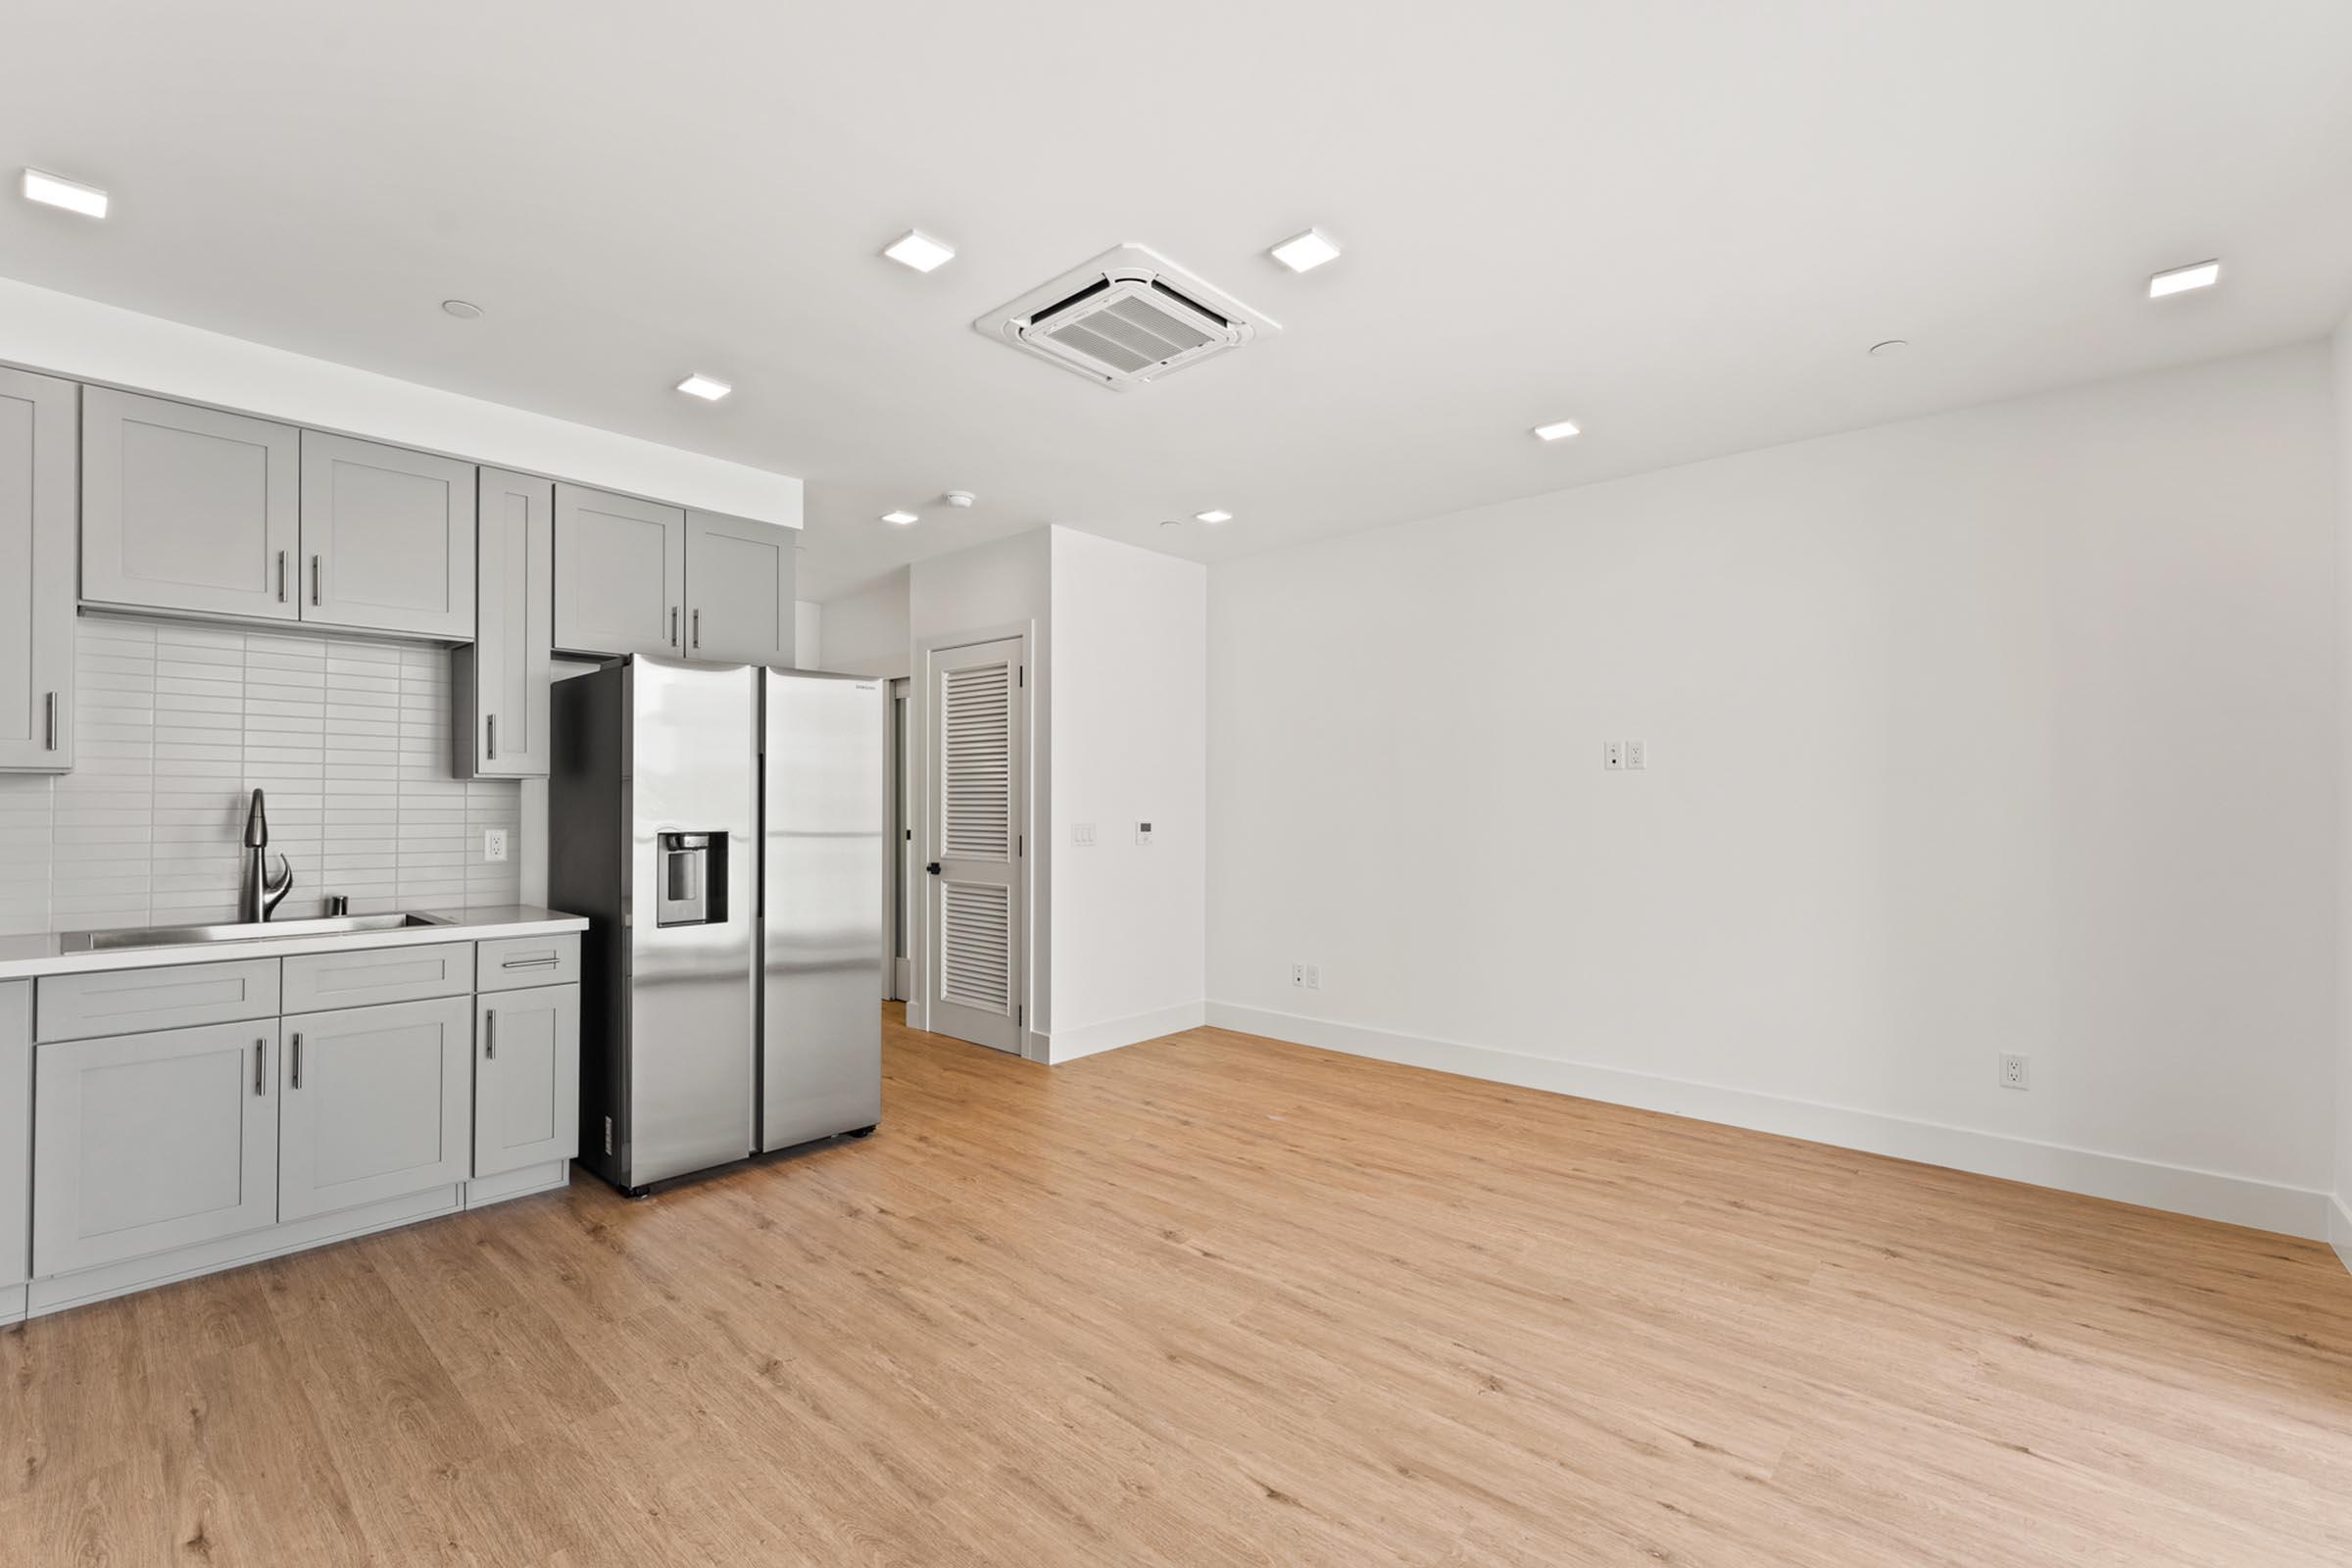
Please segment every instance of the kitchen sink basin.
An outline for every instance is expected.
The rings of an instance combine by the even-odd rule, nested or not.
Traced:
[[[299,938],[452,925],[450,917],[415,912],[394,912],[352,916],[187,926],[116,929],[63,933],[58,940],[61,953],[73,953],[203,945],[212,943]]]

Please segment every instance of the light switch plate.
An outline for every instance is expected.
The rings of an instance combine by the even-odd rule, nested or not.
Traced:
[[[1094,847],[1097,842],[1097,824],[1090,822],[1072,823],[1072,842],[1075,847]]]
[[[1138,823],[1136,834],[1136,843],[1141,846],[1150,846],[1152,842],[1152,824],[1147,821]]]
[[[509,858],[509,840],[508,829],[485,829],[483,843],[483,859],[487,862],[503,862]]]

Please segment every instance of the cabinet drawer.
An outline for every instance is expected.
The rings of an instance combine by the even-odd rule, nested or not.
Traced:
[[[280,959],[264,958],[44,977],[38,978],[35,1002],[35,1040],[49,1042],[271,1017],[279,1012]]]
[[[462,942],[289,956],[283,961],[282,1009],[286,1013],[462,995],[473,988],[473,944]]]
[[[574,983],[579,980],[579,934],[568,932],[540,938],[511,938],[478,942],[475,990],[486,992]]]

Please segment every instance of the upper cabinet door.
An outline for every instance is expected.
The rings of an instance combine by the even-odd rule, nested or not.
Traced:
[[[684,652],[685,513],[679,509],[559,482],[555,488],[555,642],[558,650],[595,655],[676,654]]]
[[[76,389],[74,384],[12,369],[0,369],[0,626],[9,629],[0,639],[0,770],[64,771],[72,768],[76,493]]]
[[[301,615],[306,621],[469,641],[475,630],[475,467],[471,465],[406,449],[307,430],[301,432],[302,540]]]
[[[475,643],[453,654],[453,699],[457,721],[455,767],[459,777],[544,777],[548,774],[553,591],[553,481],[483,467],[479,480],[477,620]]]
[[[290,620],[298,616],[292,581],[300,545],[298,478],[300,437],[297,428],[247,416],[94,387],[83,392],[81,593],[85,601]]]
[[[686,653],[690,659],[726,662],[747,662],[787,667],[794,665],[794,605],[797,529],[700,512],[688,512]]]

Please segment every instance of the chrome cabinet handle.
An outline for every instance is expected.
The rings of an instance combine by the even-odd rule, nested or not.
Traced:
[[[556,966],[561,962],[561,955],[550,955],[542,957],[523,957],[510,958],[502,961],[502,968],[510,969]]]
[[[312,587],[311,602],[314,606],[321,605],[321,556],[314,554],[311,559]]]
[[[668,641],[674,648],[678,643],[678,608],[674,606],[669,609],[669,634]]]
[[[58,749],[58,692],[52,691],[46,694],[45,705],[46,749],[53,752]]]
[[[693,649],[700,650],[700,612],[699,607],[692,612],[691,621],[691,635]]]
[[[266,1040],[257,1040],[255,1051],[254,1093],[256,1097],[263,1097],[265,1093],[265,1084],[264,1080]]]
[[[290,1067],[292,1088],[298,1090],[302,1087],[303,1036],[298,1032],[292,1036],[291,1045],[292,1054]]]
[[[495,760],[497,757],[496,716],[493,712],[487,719],[487,760]]]
[[[486,1009],[484,1017],[485,1021],[485,1059],[495,1060],[496,1054],[495,1041],[495,1009]]]
[[[286,602],[288,593],[287,576],[288,553],[283,550],[276,552],[276,598],[278,602]]]

